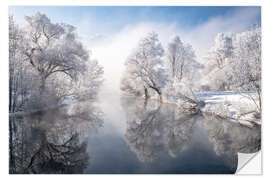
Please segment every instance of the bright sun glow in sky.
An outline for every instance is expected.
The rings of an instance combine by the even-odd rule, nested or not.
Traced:
[[[255,24],[261,24],[261,11],[260,7],[171,7],[112,7],[60,6],[14,6],[9,8],[9,13],[13,15],[16,22],[21,25],[25,24],[24,15],[31,15],[37,12],[45,13],[53,22],[62,22],[70,24],[76,27],[80,36],[92,52],[92,58],[96,59],[104,66],[105,76],[105,85],[107,89],[109,88],[111,93],[115,93],[119,92],[119,84],[124,66],[124,61],[131,51],[136,45],[139,39],[144,36],[149,32],[154,31],[158,33],[164,48],[166,48],[166,44],[172,35],[179,35],[182,40],[192,45],[195,50],[198,60],[202,62],[202,58],[212,44],[217,33],[222,32],[240,32],[246,30]]]

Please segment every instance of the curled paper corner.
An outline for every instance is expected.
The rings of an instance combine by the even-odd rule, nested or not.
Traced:
[[[258,175],[262,174],[261,157],[261,151],[258,151],[260,152],[245,154],[247,153],[238,153],[238,164],[236,172],[236,174],[241,175],[249,175],[247,174],[254,175]]]

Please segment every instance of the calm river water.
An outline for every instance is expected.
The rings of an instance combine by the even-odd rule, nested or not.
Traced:
[[[175,174],[182,173],[218,173],[226,174],[235,173],[237,166],[237,153],[253,153],[259,151],[261,146],[261,126],[250,128],[226,120],[221,120],[209,116],[182,114],[175,105],[161,104],[154,101],[145,102],[137,99],[111,97],[111,101],[104,99],[97,103],[81,102],[39,114],[14,118],[10,118],[12,129],[10,144],[11,155],[10,160],[10,173],[84,173],[88,174],[111,173],[171,173]]]

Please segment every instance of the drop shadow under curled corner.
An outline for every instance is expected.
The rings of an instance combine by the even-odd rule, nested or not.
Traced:
[[[257,151],[259,152],[251,153],[238,153],[238,164],[237,169],[235,173],[235,174],[242,175],[249,175],[247,174],[254,175],[258,175],[262,174],[261,161],[261,151]],[[260,167],[259,166],[256,170],[254,169],[253,168],[251,172],[245,172],[247,171],[246,166],[250,163],[257,163],[252,161],[259,161]]]

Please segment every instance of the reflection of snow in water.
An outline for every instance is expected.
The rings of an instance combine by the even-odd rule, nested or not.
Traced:
[[[97,108],[93,106],[91,102],[81,102],[46,112],[39,115],[26,116],[21,119],[14,119],[14,139],[12,143],[13,149],[12,155],[13,155],[12,173],[82,173],[84,168],[88,163],[87,141],[89,136],[96,132],[103,125],[102,112]]]
[[[64,150],[61,146],[76,133],[79,139],[75,138],[71,145],[78,152],[70,156],[70,163],[74,163],[77,158],[80,159],[88,154],[90,157],[90,164],[86,161],[81,161],[81,171],[86,166],[84,173],[100,171],[106,167],[109,172],[150,172],[160,172],[161,164],[156,162],[161,160],[162,166],[172,170],[168,172],[194,172],[189,168],[198,168],[193,171],[201,169],[199,172],[221,172],[230,173],[236,171],[237,161],[237,152],[242,152],[249,153],[258,151],[260,148],[260,126],[256,126],[251,129],[229,121],[223,121],[213,117],[204,117],[200,115],[183,114],[176,106],[168,104],[161,104],[156,101],[146,101],[130,98],[122,98],[120,99],[118,95],[108,94],[108,98],[100,100],[96,105],[102,109],[103,113],[97,108],[90,103],[85,102],[72,105],[68,107],[48,112],[40,116],[26,117],[27,121],[22,121],[24,124],[19,125],[18,135],[16,143],[20,144],[21,139],[24,141],[24,157],[31,157],[31,154],[38,151],[42,145],[46,144],[51,147],[59,146],[58,150]],[[62,158],[54,158],[54,160],[66,165],[69,163]],[[29,163],[31,158],[26,158],[23,165],[25,167]],[[42,150],[42,156],[48,154],[49,149]],[[21,152],[21,146],[16,146],[18,147],[15,151]],[[88,143],[87,149],[81,144]],[[211,169],[203,169],[207,164]],[[135,167],[140,167],[140,169],[131,169]],[[57,157],[56,151],[52,153]],[[77,167],[76,172],[81,172]],[[150,163],[151,167],[145,167]],[[23,131],[24,135],[20,137]]]
[[[130,102],[123,100],[123,107],[128,108],[126,109],[127,117],[127,130],[125,135],[126,141],[129,145],[132,150],[136,153],[141,161],[153,161],[156,157],[158,153],[164,149],[168,149],[169,156],[176,157],[180,153],[186,149],[191,131],[196,118],[196,116],[191,117],[190,115],[182,114],[180,115],[175,107],[170,105],[161,105],[154,101],[151,101],[146,104],[142,101]]]
[[[127,128],[125,136],[126,141],[129,146],[137,155],[139,160],[143,162],[147,162],[155,160],[158,156],[159,152],[166,150],[171,157],[178,157],[183,152],[189,148],[192,134],[194,137],[194,131],[204,131],[207,138],[217,156],[225,157],[224,162],[234,170],[236,169],[237,163],[237,152],[251,153],[260,150],[260,127],[248,128],[226,120],[219,120],[214,117],[204,117],[197,115],[183,114],[174,105],[163,104],[157,105],[156,102],[149,102],[146,104],[142,101],[131,99],[122,99],[122,103],[123,107],[126,111],[127,123]]]

